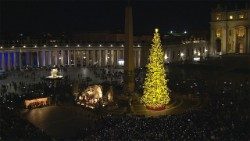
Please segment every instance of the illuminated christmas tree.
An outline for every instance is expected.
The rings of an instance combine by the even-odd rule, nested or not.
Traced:
[[[159,32],[158,34],[158,29],[155,29],[155,33],[154,34],[152,48],[150,49],[149,62],[146,67],[147,67],[147,72],[143,88],[144,88],[143,95],[141,99],[141,102],[145,105],[147,109],[156,110],[161,110],[165,109],[166,105],[170,101],[169,94],[169,90],[167,86],[167,82],[166,77],[164,65],[164,51],[163,53]]]

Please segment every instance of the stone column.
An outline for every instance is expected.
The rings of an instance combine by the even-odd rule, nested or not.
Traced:
[[[89,50],[87,50],[85,51],[86,57],[86,66],[89,66]]]
[[[124,50],[120,51],[122,52],[121,56],[122,54],[122,58],[124,61],[125,63],[125,51]]]
[[[113,50],[113,55],[114,53],[113,57],[114,55],[113,60],[114,60],[113,65],[115,68],[117,65],[117,50]]]
[[[81,53],[81,63],[80,63],[83,68],[86,64],[85,63],[85,50],[82,50]]]
[[[51,51],[51,66],[54,66],[55,64],[55,62],[54,51]]]
[[[138,67],[141,67],[141,49],[139,49],[138,54]]]
[[[30,57],[29,52],[25,52],[25,53],[26,66],[28,66],[30,61]]]
[[[54,56],[55,54],[54,59],[55,59],[54,62],[57,67],[58,63],[58,51],[56,50],[55,49]]]
[[[42,66],[46,66],[46,54],[45,50],[42,50]]]
[[[211,37],[210,42],[210,46],[208,50],[209,54],[212,56],[216,56],[218,54],[216,46],[216,41],[217,37],[216,32],[216,28],[219,28],[217,27],[213,25],[212,24],[210,36]],[[221,38],[221,52],[223,47],[222,45],[223,45],[222,41],[223,43],[222,37],[223,39],[222,34],[220,40]]]
[[[102,65],[102,61],[101,50],[99,50],[98,53],[98,64],[100,68]]]
[[[52,57],[52,52],[50,51],[48,51],[48,65],[52,66],[52,62],[51,57],[52,59],[51,55]]]
[[[23,67],[26,67],[28,64],[29,66],[29,52],[24,52],[23,54],[22,61],[23,59],[22,63],[26,65],[23,65]]]
[[[74,61],[73,59],[74,63],[74,67],[76,67],[76,50],[74,50]]]
[[[50,53],[51,62],[51,66],[54,66],[55,64],[54,53],[55,52],[51,50]]]
[[[19,65],[21,71],[22,68],[22,52],[20,50],[19,55]]]
[[[135,69],[137,65],[137,55],[136,57],[137,53],[137,50],[136,49],[132,52],[134,52],[134,59]]]
[[[51,49],[49,56],[50,56],[51,66],[54,66],[55,62],[54,55],[54,53]]]
[[[8,62],[7,67],[8,65],[8,70],[11,70],[11,55],[9,51],[8,53]]]
[[[37,58],[37,67],[40,67],[40,58],[39,51],[36,52]]]
[[[34,52],[30,52],[30,66],[33,67],[34,63]]]
[[[0,52],[1,56],[0,61],[1,65],[0,63],[1,69],[3,68],[2,63],[3,62],[2,55],[4,53]]]
[[[250,27],[249,25],[246,29],[247,37],[246,35],[247,39],[247,46],[246,44],[247,49],[247,53],[250,53]]]
[[[135,60],[136,60],[135,64],[135,68],[139,67],[138,66],[138,53],[139,55],[138,51],[139,52],[137,48],[135,51]]]
[[[67,62],[70,68],[71,66],[71,51],[69,49],[67,52],[67,58],[68,56],[67,60],[69,60]]]
[[[2,52],[1,61],[1,65],[4,72],[5,70],[5,61],[4,52]]]
[[[105,51],[103,50],[101,50],[101,66],[105,66]]]
[[[96,53],[94,49],[92,52],[92,64],[93,66],[96,61],[95,54]]]
[[[226,28],[228,27],[224,26],[222,29],[222,33],[221,38],[222,36],[221,40],[222,38],[221,43],[222,41],[221,46],[221,50],[222,54],[226,54],[227,52],[227,37],[226,39],[227,35],[227,31]]]
[[[136,67],[137,63],[136,65],[137,61],[137,60],[136,56],[137,52],[136,50],[133,50],[134,56],[133,54],[134,58],[134,65],[135,69]]]
[[[136,52],[136,59],[135,57],[136,61],[136,66],[134,67],[138,68],[139,64],[138,65],[139,57],[139,49],[137,49]]]
[[[105,66],[109,65],[108,64],[108,50],[105,50]]]
[[[214,54],[215,52],[215,39],[214,34],[215,36],[215,32],[214,28],[211,27],[211,31],[210,35],[211,39],[210,40],[210,48],[208,50],[210,55],[212,55],[212,56],[216,54]]]
[[[110,55],[111,59],[110,57],[111,63],[111,65],[114,66],[114,50],[111,50]]]
[[[64,66],[66,64],[64,63],[65,61],[64,62],[65,58],[64,50],[61,50],[61,65]]]
[[[117,56],[115,57],[117,57],[116,61],[117,59],[116,64],[119,65],[118,63],[119,59],[119,54],[120,50],[116,50]]]
[[[80,64],[82,68],[84,64],[83,63],[84,57],[83,59],[84,55],[84,51],[82,50],[79,51],[80,57],[79,55],[80,63]]]
[[[15,70],[16,68],[16,59],[17,61],[16,56],[16,52],[13,52],[13,66]]]

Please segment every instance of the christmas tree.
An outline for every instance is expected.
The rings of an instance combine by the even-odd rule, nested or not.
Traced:
[[[166,105],[170,101],[169,94],[169,90],[167,86],[167,82],[166,77],[164,65],[164,51],[163,53],[159,32],[158,34],[158,29],[155,29],[155,33],[154,34],[152,48],[150,49],[149,62],[146,67],[147,67],[147,72],[143,88],[144,88],[143,95],[141,99],[141,102],[145,105],[147,109],[156,110],[161,110],[165,109]]]

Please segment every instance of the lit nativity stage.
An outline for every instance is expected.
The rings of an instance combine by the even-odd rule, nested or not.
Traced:
[[[82,92],[77,95],[76,100],[77,104],[78,104],[85,107],[93,109],[101,106],[104,107],[112,103],[113,103],[113,92],[112,87],[107,91],[106,95],[103,95],[103,89],[101,85],[93,85],[88,87]]]

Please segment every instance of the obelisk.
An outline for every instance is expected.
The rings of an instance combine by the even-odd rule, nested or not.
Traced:
[[[134,59],[133,42],[133,21],[132,12],[132,8],[130,4],[125,8],[125,41],[124,56],[125,62],[124,71],[125,77],[124,75],[125,92],[131,94],[134,92],[135,83],[134,80],[134,68],[135,70]]]

